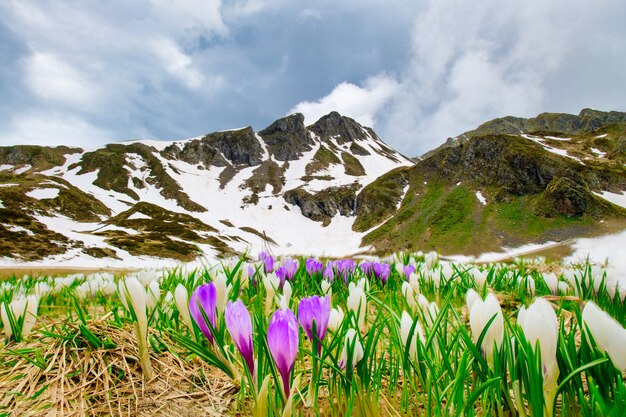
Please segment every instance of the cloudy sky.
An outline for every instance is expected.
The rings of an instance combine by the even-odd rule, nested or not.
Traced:
[[[401,0],[374,1],[370,0],[253,0],[243,1],[197,0],[75,1],[55,0],[3,0],[0,4],[0,145],[28,143],[88,146],[135,138],[175,139],[196,136],[207,132],[250,125],[259,130],[288,113],[303,112],[308,124],[334,109],[374,128],[390,144],[410,156],[421,154],[454,136],[492,118],[510,115],[530,117],[544,111],[577,113],[586,106],[602,110],[626,110],[626,7],[624,0],[527,0],[523,1]]]

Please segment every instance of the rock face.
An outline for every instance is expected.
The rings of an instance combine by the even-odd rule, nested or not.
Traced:
[[[307,152],[313,149],[314,142],[304,124],[304,116],[298,113],[279,119],[258,133],[269,148],[270,153],[277,161],[291,161],[299,159],[303,152]]]
[[[357,187],[351,186],[346,186],[342,187],[331,187],[314,194],[312,194],[302,189],[296,189],[285,192],[283,196],[287,203],[295,205],[299,207],[303,216],[315,221],[320,221],[327,225],[334,216],[338,213],[343,216],[349,217],[354,214],[356,207],[356,201]]]
[[[338,143],[341,144],[367,139],[366,133],[357,122],[352,119],[346,117],[342,117],[338,112],[331,112],[331,113],[321,118],[314,124],[308,128],[323,140],[327,140],[331,138],[336,138]]]

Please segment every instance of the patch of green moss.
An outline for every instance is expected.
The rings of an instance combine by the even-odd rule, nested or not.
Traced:
[[[403,168],[399,168],[383,175],[368,185],[361,191],[357,197],[356,219],[353,225],[353,230],[359,232],[365,231],[382,222],[394,214],[402,196],[404,186],[408,184],[407,173],[407,169]]]
[[[327,169],[331,164],[340,164],[341,162],[337,155],[325,146],[320,144],[320,148],[316,152],[313,157],[311,161],[306,165],[305,170],[305,175],[312,175],[317,172]]]
[[[343,161],[346,175],[355,176],[361,176],[366,175],[365,169],[361,164],[357,158],[346,152],[342,152],[341,157]]]
[[[31,145],[16,145],[14,146],[0,147],[0,165],[7,164],[16,166],[23,165],[32,165],[31,171],[42,171],[50,169],[57,166],[61,166],[65,163],[66,159],[65,155],[82,152],[82,149],[63,146],[53,147],[46,147]]]

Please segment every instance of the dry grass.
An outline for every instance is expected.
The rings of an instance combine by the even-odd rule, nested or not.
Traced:
[[[0,349],[0,415],[19,416],[101,416],[105,415],[150,416],[220,416],[228,413],[238,389],[226,375],[197,359],[185,360],[173,349],[151,354],[151,359],[155,374],[152,380],[144,382],[137,356],[137,346],[131,327],[118,328],[101,319],[87,323],[90,331],[100,338],[108,338],[118,346],[112,349],[94,348],[82,342],[80,336],[68,340],[51,336],[44,336],[21,343],[12,343]],[[75,324],[48,321],[47,328],[77,329]],[[163,341],[170,346],[174,345],[165,336]]]

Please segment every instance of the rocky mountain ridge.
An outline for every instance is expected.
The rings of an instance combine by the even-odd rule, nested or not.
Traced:
[[[66,147],[0,146],[0,257],[6,265],[21,262],[84,262],[125,263],[167,258],[186,261],[204,255],[212,257],[269,249],[276,253],[342,256],[365,251],[436,249],[446,253],[474,254],[513,245],[579,236],[598,229],[603,222],[626,219],[622,194],[626,189],[626,113],[583,110],[580,115],[544,114],[530,120],[511,117],[493,120],[450,141],[416,163],[390,148],[370,129],[333,111],[308,127],[300,113],[281,118],[257,133],[250,127],[207,134],[201,137],[175,141],[130,141],[88,150]]]

